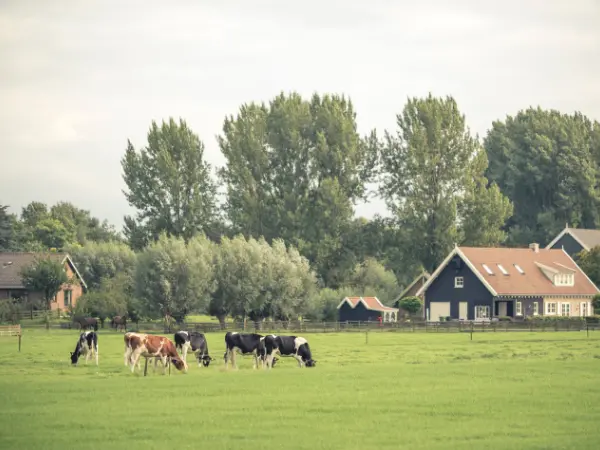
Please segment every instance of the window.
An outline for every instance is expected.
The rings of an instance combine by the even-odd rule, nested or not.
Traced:
[[[514,264],[515,269],[521,274],[524,274],[525,273],[521,267],[517,264]]]
[[[464,286],[464,278],[462,277],[455,277],[455,288],[463,288]]]
[[[566,274],[562,273],[554,276],[554,284],[558,286],[573,286],[574,284],[574,274]]]
[[[562,303],[561,308],[561,315],[564,316],[570,316],[570,303]]]
[[[68,307],[71,306],[72,296],[72,290],[64,290],[64,307]]]
[[[521,316],[523,315],[522,310],[522,303],[521,301],[517,301],[516,304],[516,315]]]
[[[539,315],[539,304],[538,302],[534,302],[533,305],[533,315],[535,316]]]
[[[501,264],[497,264],[498,267],[501,272],[505,275],[509,275],[509,274],[506,270]]]
[[[546,303],[546,314],[551,315],[555,315],[557,312],[557,304],[555,303]]]
[[[494,274],[490,268],[485,264],[482,264],[483,267],[489,275],[493,275]]]
[[[588,306],[588,302],[582,302],[580,308],[581,315],[582,317],[586,317],[590,314],[587,312],[589,311]]]
[[[488,319],[490,316],[490,307],[485,305],[476,305],[475,308],[475,319]]]

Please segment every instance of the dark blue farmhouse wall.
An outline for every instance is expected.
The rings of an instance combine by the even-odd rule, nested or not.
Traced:
[[[425,309],[430,308],[430,302],[450,302],[450,314],[452,318],[459,318],[459,302],[468,302],[468,320],[474,320],[474,309],[475,305],[486,305],[490,306],[490,314],[493,314],[493,296],[459,256],[455,256],[426,290],[425,295]],[[464,288],[455,288],[455,277],[463,277],[464,281]]]
[[[584,248],[570,235],[570,234],[566,233],[550,248],[555,249],[560,249],[564,247],[564,249],[572,258]]]
[[[368,310],[361,302],[355,308],[351,308],[349,304],[346,302],[339,308],[339,321],[377,321],[381,313],[377,311]]]

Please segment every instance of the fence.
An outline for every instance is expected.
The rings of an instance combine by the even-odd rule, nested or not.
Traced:
[[[418,321],[385,323],[371,322],[320,322],[298,321],[283,322],[273,321],[256,323],[250,322],[228,322],[222,325],[215,322],[186,322],[167,326],[162,322],[127,322],[127,331],[171,333],[180,330],[193,330],[205,333],[233,331],[240,331],[264,333],[295,333],[302,332],[306,333],[351,332],[392,332],[413,333],[417,332],[426,333],[452,333],[465,332],[469,333],[488,332],[547,332],[570,331],[593,331],[600,328],[597,318],[574,318],[573,319],[518,321],[495,321],[489,322],[467,321],[433,322]],[[49,324],[50,328],[61,329],[79,329],[79,325],[68,321]],[[25,328],[46,328],[45,324],[26,324]],[[109,320],[104,322],[104,330],[110,329]]]

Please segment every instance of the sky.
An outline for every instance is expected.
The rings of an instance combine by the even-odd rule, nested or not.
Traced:
[[[68,0],[0,0],[0,202],[17,213],[32,200],[47,202],[68,201],[121,228],[123,215],[133,213],[125,199],[120,161],[129,138],[137,149],[144,146],[151,121],[182,117],[205,143],[207,160],[216,167],[225,163],[216,141],[226,115],[236,114],[242,103],[268,101],[281,92],[296,91],[308,97],[314,92],[346,94],[353,100],[360,132],[395,130],[395,118],[409,97],[453,95],[472,130],[482,138],[493,123],[532,105],[568,113],[578,111],[600,121],[600,0],[422,0],[318,1],[286,2],[279,0],[180,0],[172,2],[149,0]],[[357,216],[387,215],[384,202],[376,199],[356,206]]]

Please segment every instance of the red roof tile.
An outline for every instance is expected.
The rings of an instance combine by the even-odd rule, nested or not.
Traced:
[[[597,288],[587,277],[575,263],[570,256],[561,249],[539,249],[538,253],[531,249],[513,248],[491,248],[459,247],[460,252],[464,255],[488,284],[500,295],[593,295],[599,292]],[[574,286],[556,286],[543,272],[539,264],[564,273],[574,273]],[[524,271],[523,275],[519,272],[515,265],[519,266]],[[499,266],[503,267],[509,275],[504,275]],[[483,264],[487,266],[493,274],[488,273]]]

